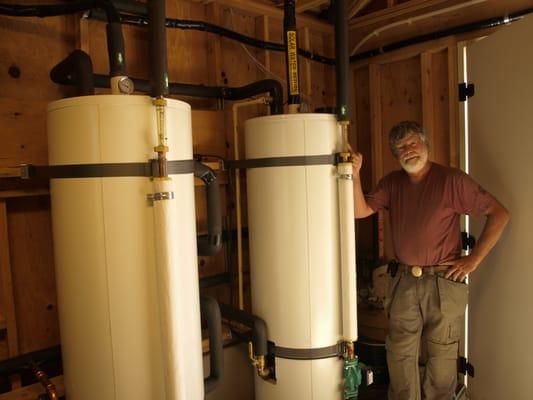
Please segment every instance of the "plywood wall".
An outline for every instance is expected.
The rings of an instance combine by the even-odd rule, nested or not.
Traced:
[[[47,165],[46,108],[47,102],[73,95],[73,89],[54,84],[49,77],[50,69],[76,48],[81,48],[91,56],[95,73],[108,74],[108,65],[104,23],[74,15],[42,19],[0,17],[0,146],[0,168],[26,164]],[[0,359],[59,344],[48,188],[48,182],[24,182],[11,178],[0,180],[0,336]],[[199,31],[168,29],[168,68],[170,81],[207,85],[242,86],[264,78],[285,79],[285,64],[282,54],[248,47],[213,34]],[[240,8],[211,2],[168,0],[168,17],[206,21],[258,38],[278,42],[282,41],[282,21],[279,14],[263,15],[247,11],[245,1]],[[233,158],[233,126],[231,102],[182,97],[193,106],[194,153]],[[334,79],[332,67],[300,59],[300,65],[303,93],[308,109],[333,105]],[[147,80],[149,71],[147,31],[143,28],[124,26],[128,75]],[[299,32],[302,47],[321,54],[332,56],[332,29],[320,24],[310,26],[300,23]],[[234,227],[235,208],[233,187],[227,174],[219,171],[224,199],[223,210],[226,226]],[[199,270],[202,277],[216,275],[227,270],[224,252],[216,257],[199,257]],[[204,190],[199,184],[196,189],[198,230],[201,235],[205,230],[205,209]],[[223,285],[205,290],[228,302],[236,298],[232,285]],[[239,115],[240,123],[252,116],[266,114],[267,106],[245,107]],[[106,93],[107,89],[98,89],[98,93]]]

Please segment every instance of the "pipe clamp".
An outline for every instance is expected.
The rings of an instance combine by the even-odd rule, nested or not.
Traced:
[[[159,192],[155,193],[151,193],[147,195],[147,199],[150,201],[155,202],[153,201],[173,200],[174,198],[174,192]]]

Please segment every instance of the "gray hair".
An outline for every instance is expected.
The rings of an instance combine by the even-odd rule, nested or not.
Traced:
[[[391,128],[389,136],[389,145],[391,150],[394,155],[396,155],[396,143],[404,138],[410,134],[416,134],[420,139],[422,143],[429,147],[429,141],[427,136],[422,126],[418,123],[414,121],[402,121]]]

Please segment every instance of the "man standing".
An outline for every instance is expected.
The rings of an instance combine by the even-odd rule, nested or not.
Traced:
[[[468,299],[468,287],[463,282],[467,274],[474,272],[498,240],[509,219],[509,213],[496,199],[462,171],[428,161],[428,140],[421,126],[417,122],[406,121],[394,126],[390,132],[389,143],[392,153],[403,168],[386,175],[371,193],[365,196],[362,191],[359,174],[363,159],[360,154],[354,154],[354,197],[356,218],[363,218],[383,209],[389,211],[394,255],[398,263],[397,270],[391,273],[392,279],[384,306],[389,319],[389,333],[386,340],[387,360],[390,375],[389,400],[450,400],[455,392],[457,381],[457,362],[461,323]],[[460,217],[463,214],[486,217],[485,226],[473,251],[467,256],[461,257]],[[419,349],[422,342],[427,352],[427,360],[423,376],[418,373]]]

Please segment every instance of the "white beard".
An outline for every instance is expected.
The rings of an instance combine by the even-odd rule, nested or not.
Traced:
[[[418,154],[418,159],[415,161],[406,162],[407,158],[413,156],[411,155],[399,160],[401,166],[407,173],[411,174],[415,174],[419,172],[423,169],[426,164],[428,160],[428,150],[423,148]]]

